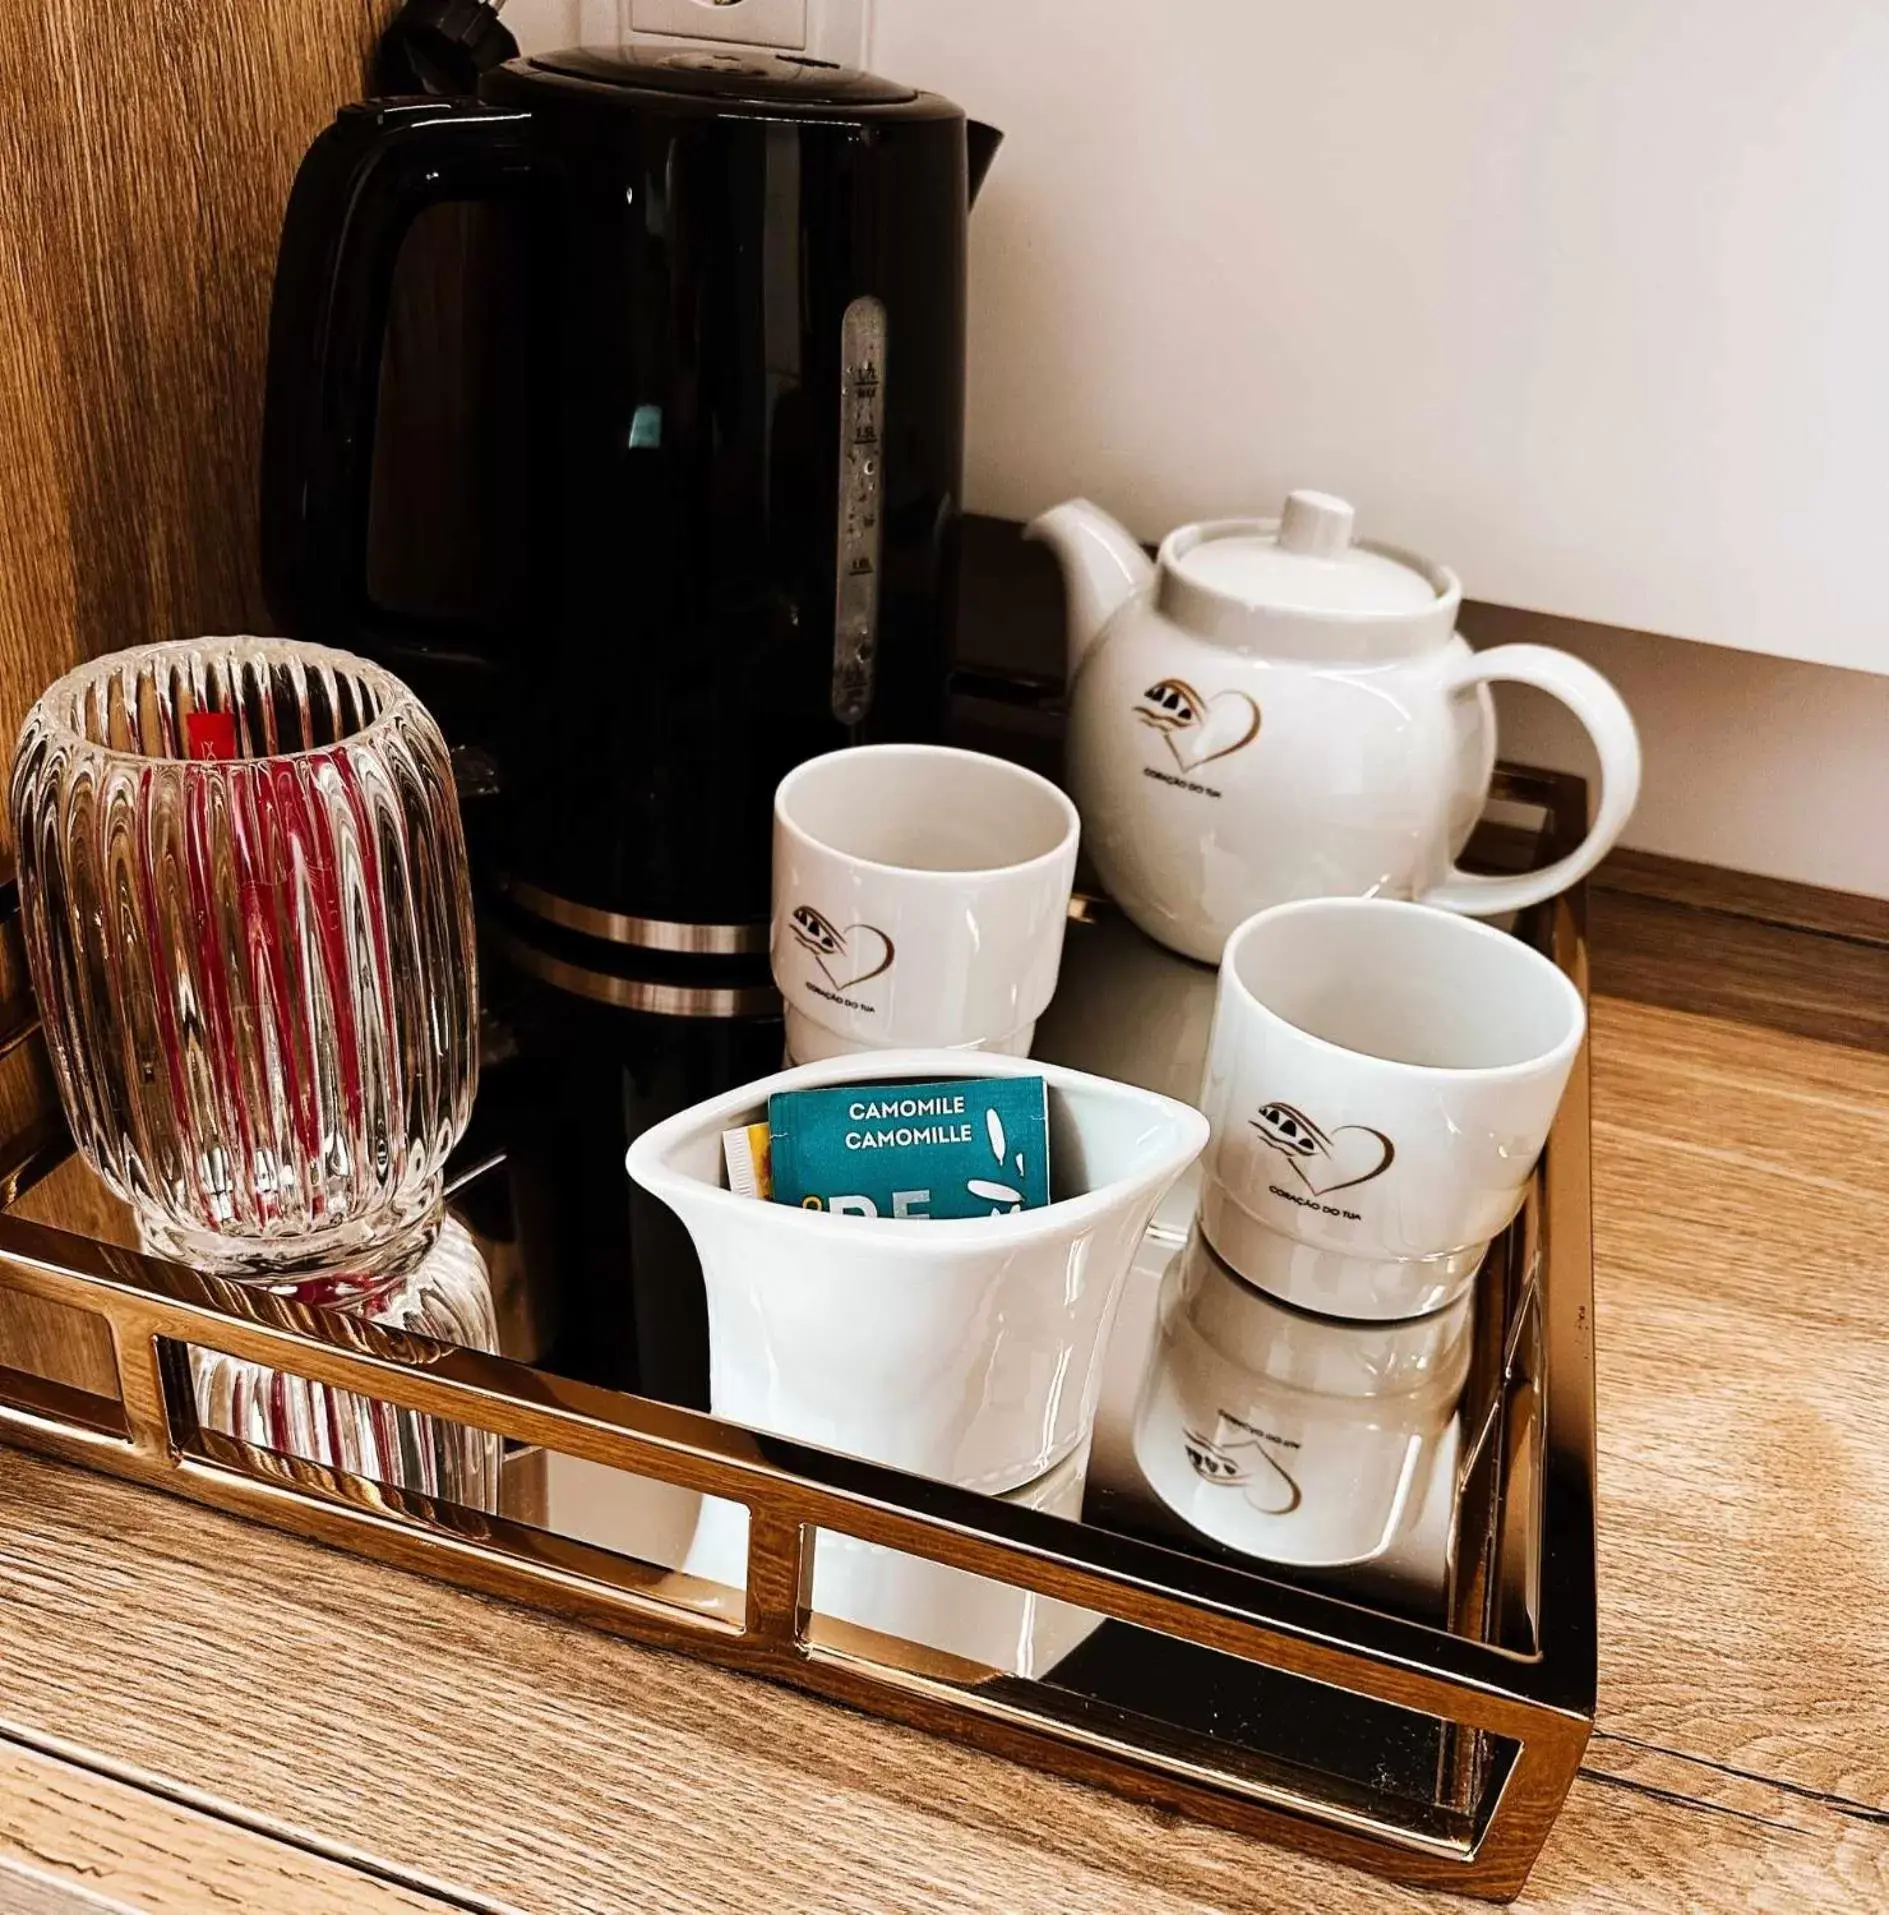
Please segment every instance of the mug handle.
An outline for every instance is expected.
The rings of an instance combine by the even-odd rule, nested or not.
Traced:
[[[1564,704],[1581,723],[1595,746],[1601,769],[1601,799],[1587,836],[1575,850],[1540,870],[1519,875],[1491,876],[1468,873],[1453,865],[1443,881],[1421,894],[1420,901],[1478,917],[1518,910],[1556,895],[1586,876],[1614,845],[1632,814],[1641,786],[1642,756],[1637,730],[1623,698],[1602,674],[1570,654],[1545,646],[1518,642],[1467,655],[1453,671],[1448,688],[1453,697],[1488,682],[1518,682],[1544,690]]]

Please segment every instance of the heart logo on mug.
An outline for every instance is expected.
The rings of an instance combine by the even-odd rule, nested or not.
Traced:
[[[1259,735],[1262,717],[1255,701],[1244,692],[1229,690],[1207,700],[1185,680],[1166,677],[1143,693],[1146,703],[1135,707],[1136,716],[1145,724],[1161,732],[1176,763],[1183,772],[1190,772],[1241,749]]]
[[[1395,1145],[1385,1133],[1364,1125],[1342,1125],[1328,1133],[1293,1105],[1269,1101],[1250,1122],[1266,1145],[1285,1157],[1305,1188],[1318,1198],[1374,1180],[1389,1168],[1395,1157]]]
[[[811,956],[834,992],[845,992],[883,974],[894,961],[895,951],[892,939],[875,927],[861,923],[841,929],[811,906],[795,906],[789,921],[796,940]]]
[[[1243,1489],[1246,1502],[1258,1513],[1277,1517],[1295,1514],[1303,1501],[1302,1487],[1267,1445],[1282,1444],[1290,1451],[1299,1449],[1298,1442],[1275,1436],[1223,1410],[1217,1414],[1214,1435],[1210,1438],[1195,1429],[1183,1427],[1183,1449],[1196,1475],[1213,1487]]]

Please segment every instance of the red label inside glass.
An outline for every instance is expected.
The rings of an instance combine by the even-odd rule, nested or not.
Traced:
[[[190,760],[232,760],[238,756],[235,716],[228,711],[199,711],[188,713],[185,720],[187,755]]]

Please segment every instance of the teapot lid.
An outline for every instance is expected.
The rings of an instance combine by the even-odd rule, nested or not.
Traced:
[[[1277,520],[1233,519],[1193,525],[1172,533],[1160,551],[1162,610],[1188,628],[1274,652],[1332,657],[1387,658],[1406,655],[1448,640],[1460,601],[1460,584],[1449,570],[1389,546],[1355,541],[1355,511],[1348,502],[1323,492],[1294,490]]]

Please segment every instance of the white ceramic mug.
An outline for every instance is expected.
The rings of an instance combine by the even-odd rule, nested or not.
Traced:
[[[1489,1242],[1518,1211],[1586,1030],[1581,992],[1554,964],[1518,940],[1466,917],[1428,906],[1380,899],[1322,899],[1277,906],[1246,921],[1226,944],[1201,1102],[1214,1128],[1203,1162],[1201,1226],[1213,1248],[1241,1275],[1273,1296],[1321,1314],[1387,1320],[1439,1309],[1469,1288]]]
[[[821,1060],[732,1091],[652,1127],[629,1148],[628,1174],[679,1214],[700,1256],[708,1301],[711,1409],[718,1417],[994,1494],[1039,1478],[1087,1439],[1095,1416],[1103,1345],[1132,1259],[1158,1201],[1206,1142],[1207,1121],[1196,1109],[1158,1095],[1049,1064],[959,1052],[913,1051]],[[858,1082],[891,1083],[995,1075],[1043,1077],[1048,1091],[1052,1203],[986,1218],[923,1220],[842,1216],[739,1196],[722,1185],[721,1133],[764,1117],[772,1093]]]
[[[810,760],[783,779],[775,797],[771,966],[785,1003],[788,1054],[799,1063],[859,1051],[914,1047],[979,1049],[1026,1056],[1036,1021],[1055,991],[1080,829],[1074,804],[1050,781],[1004,760],[939,745],[884,745],[849,749]]]
[[[1166,1277],[1160,1304],[1160,1330],[1150,1353],[1134,1424],[1135,1459],[1153,1492],[1188,1526],[1248,1555],[1304,1567],[1333,1567],[1371,1560],[1390,1548],[1409,1517],[1424,1505],[1466,1377],[1472,1338],[1470,1297],[1414,1322],[1364,1323],[1318,1317],[1274,1302],[1227,1269],[1196,1231]]]

